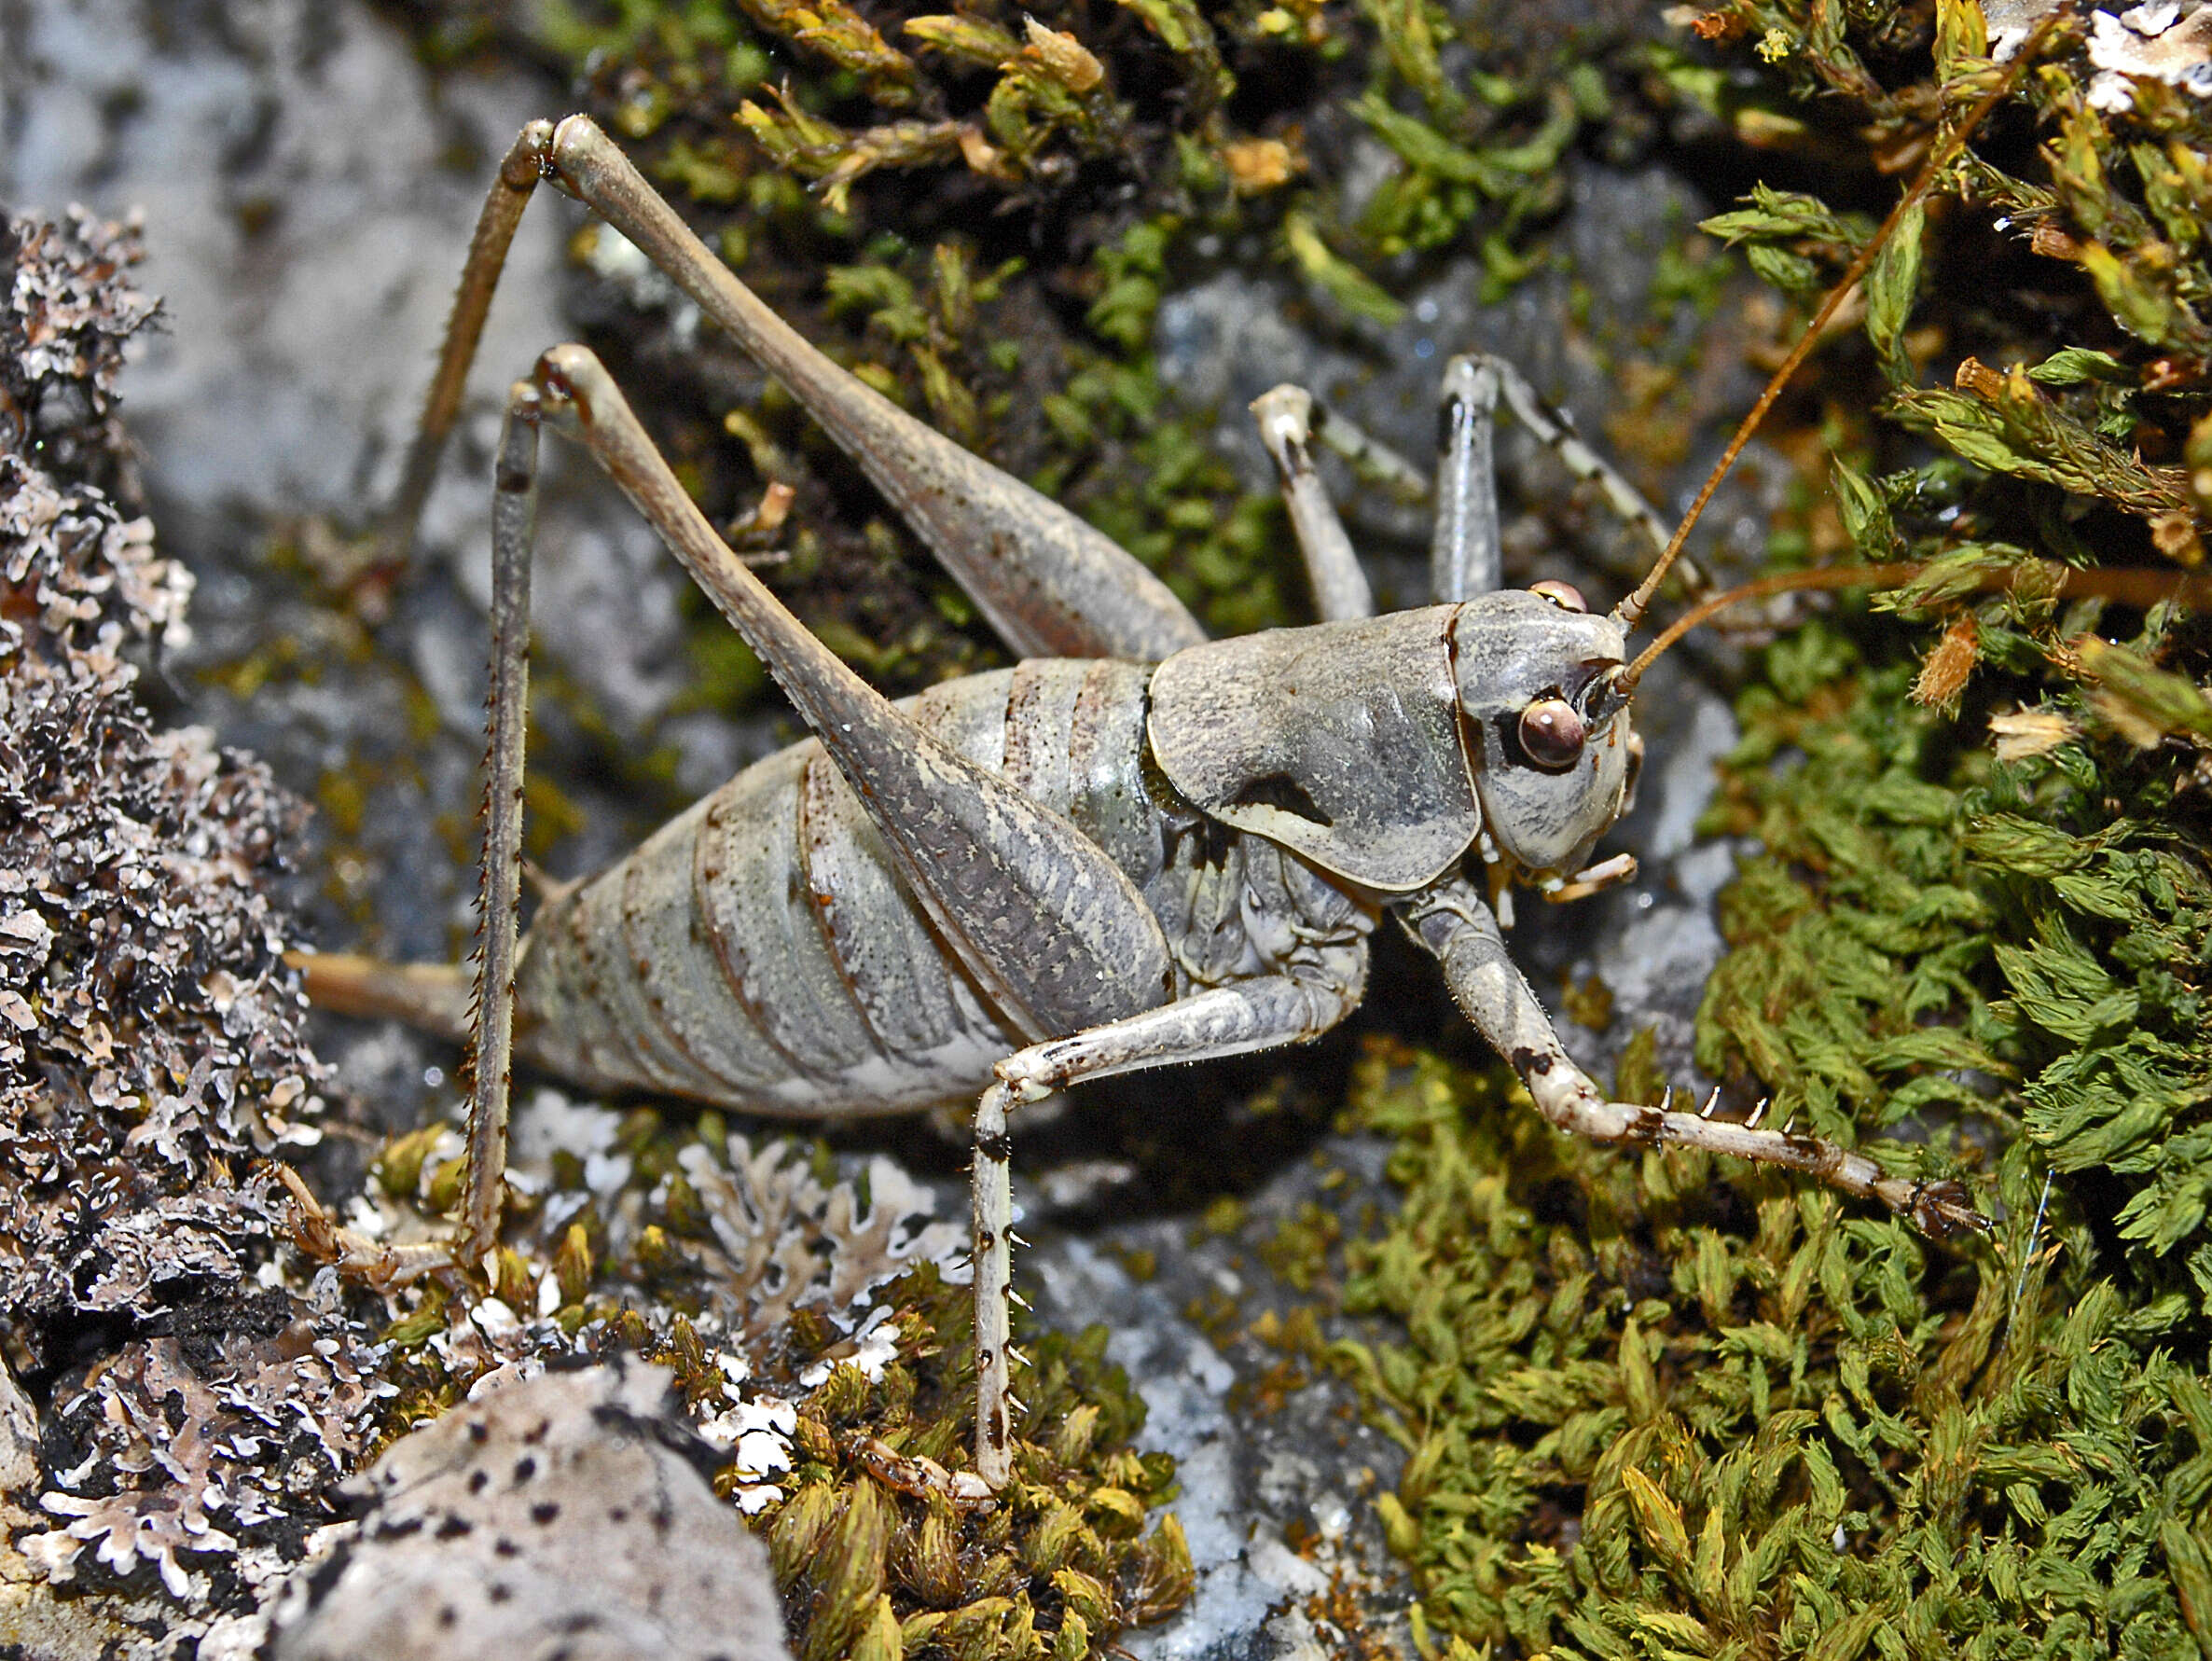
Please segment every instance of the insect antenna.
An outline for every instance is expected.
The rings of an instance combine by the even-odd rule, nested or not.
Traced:
[[[1841,279],[1831,288],[1796,343],[1738,427],[1650,573],[1612,613],[1624,629],[1635,629],[1711,499],[1848,294],[1859,284],[1907,214],[1921,203],[1943,172],[1956,160],[1984,119],[2013,93],[2056,28],[2072,17],[2069,3],[2049,15],[2022,45],[1998,85],[1978,101],[1954,132],[1930,154],[1914,183],[1849,264]],[[1637,676],[1654,653],[1649,652],[1614,683],[1621,695],[1632,691]]]
[[[1996,569],[1959,573],[1951,581],[1970,589],[1992,589],[2009,587],[2029,574],[2040,575],[2049,585],[2045,591],[2060,598],[2092,596],[2144,610],[2162,602],[2201,607],[2212,602],[2212,573],[2184,574],[2141,569],[2082,570],[2040,561],[2028,561]],[[1668,625],[1614,680],[1615,690],[1624,697],[1658,657],[1713,615],[1740,602],[1798,591],[1854,588],[1898,588],[1929,570],[1929,561],[1823,567],[1782,573],[1757,579],[1703,600]]]
[[[1920,561],[1887,564],[1819,568],[1784,573],[1749,582],[1699,602],[1665,629],[1640,655],[1614,678],[1615,691],[1623,697],[1630,694],[1638,679],[1664,652],[1712,616],[1739,602],[1795,591],[1852,587],[1893,588],[1910,580],[1926,568]]]

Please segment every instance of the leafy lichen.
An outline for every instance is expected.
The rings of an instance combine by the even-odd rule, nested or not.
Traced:
[[[290,923],[271,892],[300,816],[260,763],[214,747],[204,729],[162,730],[142,704],[141,655],[185,631],[191,576],[155,550],[153,524],[138,513],[115,390],[125,342],[156,311],[129,280],[140,250],[135,226],[104,224],[76,209],[65,222],[0,218],[0,1335],[7,1400],[39,1413],[33,1433],[9,1424],[6,1616],[12,1638],[67,1624],[80,1644],[134,1655],[191,1642],[226,1616],[251,1629],[280,1578],[306,1554],[304,1516],[318,1516],[372,1431],[378,1405],[374,1341],[343,1300],[311,1285],[285,1253],[287,1210],[267,1157],[321,1141],[325,1071],[307,1045],[296,976],[280,957]]]

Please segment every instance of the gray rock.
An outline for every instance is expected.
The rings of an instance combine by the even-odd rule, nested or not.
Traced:
[[[124,381],[130,422],[165,540],[201,568],[248,558],[260,528],[314,514],[356,529],[391,495],[475,218],[498,159],[526,119],[563,114],[557,89],[518,75],[431,76],[402,30],[360,5],[280,0],[142,7],[133,0],[60,0],[0,14],[0,110],[11,144],[0,149],[0,200],[57,212],[76,200],[109,216],[143,212],[150,254],[138,281],[163,298],[168,329],[148,342]],[[566,455],[550,458],[537,572],[539,634],[624,732],[641,731],[679,686],[672,661],[681,576],[650,533],[589,468]],[[558,303],[563,242],[581,213],[548,191],[522,224],[489,321],[463,427],[425,513],[422,555],[445,565],[479,612],[488,602],[489,461],[505,386],[565,333]],[[424,630],[413,653],[441,713],[472,745],[479,735],[481,625]]]
[[[0,1500],[23,1498],[39,1478],[41,1473],[37,1413],[7,1368],[0,1364]]]
[[[545,1376],[490,1391],[399,1441],[353,1488],[374,1506],[327,1562],[297,1582],[277,1615],[274,1654],[282,1661],[402,1661],[485,1654],[513,1661],[788,1661],[765,1549],[701,1475],[713,1460],[675,1411],[666,1373],[633,1363]]]

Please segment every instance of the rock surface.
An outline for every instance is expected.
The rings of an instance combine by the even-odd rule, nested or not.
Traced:
[[[0,19],[0,97],[12,144],[0,156],[0,200],[57,214],[76,200],[113,215],[142,210],[151,246],[142,281],[162,298],[166,326],[133,363],[126,390],[150,496],[166,534],[201,559],[240,564],[268,530],[320,514],[341,531],[363,526],[394,488],[478,206],[498,158],[526,120],[560,112],[559,88],[520,75],[431,76],[404,34],[363,5],[270,0],[142,7],[127,0],[61,0]],[[538,570],[541,638],[592,676],[594,693],[631,730],[675,689],[666,658],[675,622],[667,561],[650,534],[588,474],[552,463]],[[482,344],[472,415],[427,511],[422,544],[473,597],[488,598],[489,458],[504,386],[563,335],[557,296],[561,247],[578,212],[548,192],[521,227]],[[450,666],[433,639],[411,650],[440,709],[473,741],[479,720],[480,636],[464,630]]]
[[[1358,1416],[1348,1392],[1334,1378],[1286,1373],[1285,1356],[1253,1339],[1252,1326],[1302,1300],[1271,1276],[1257,1249],[1303,1206],[1325,1197],[1334,1208],[1387,1202],[1379,1173],[1381,1143],[1340,1137],[1285,1170],[1249,1200],[1233,1232],[1195,1235],[1188,1219],[1161,1217],[1046,1238],[1017,1265],[1021,1282],[1041,1311],[1058,1325],[1104,1322],[1113,1331],[1107,1358],[1125,1367],[1149,1409],[1141,1444],[1174,1454],[1182,1492],[1171,1506],[1183,1526],[1198,1577],[1192,1603],[1160,1626],[1125,1634],[1121,1645],[1144,1661],[1239,1661],[1408,1648],[1402,1613],[1412,1594],[1402,1566],[1388,1553],[1371,1502],[1397,1485],[1403,1451]],[[1225,1299],[1236,1303],[1236,1331],[1201,1332],[1186,1312]],[[1044,1196],[1031,1189],[1022,1196],[1043,1209]]]
[[[134,348],[125,388],[149,507],[199,579],[193,642],[168,654],[169,683],[198,718],[266,760],[302,796],[334,807],[325,783],[380,772],[380,785],[322,815],[309,832],[320,869],[297,891],[311,927],[328,941],[364,912],[376,915],[382,948],[396,958],[447,957],[468,934],[474,883],[453,855],[439,817],[472,811],[481,728],[491,458],[505,385],[564,334],[562,247],[580,212],[550,191],[525,217],[488,323],[472,396],[424,516],[413,571],[394,595],[366,592],[366,531],[394,485],[475,218],[497,159],[525,120],[563,111],[561,88],[524,74],[431,76],[399,26],[361,1],[269,0],[144,7],[128,0],[64,0],[0,15],[0,201],[58,212],[78,200],[111,218],[140,211],[151,251],[141,281],[162,298],[161,326]],[[684,579],[650,533],[588,464],[548,445],[535,571],[537,639],[615,742],[637,744],[682,684],[677,601]],[[410,1117],[420,1109],[422,1059],[405,1067],[359,1031],[331,1045],[343,1080]],[[582,865],[602,863],[640,832],[585,791],[604,843],[587,836]],[[701,778],[734,760],[719,736],[702,733]],[[389,604],[371,647],[361,625]]]
[[[442,1661],[450,1656],[489,1655],[522,1661],[789,1661],[765,1549],[730,1507],[714,1495],[704,1474],[720,1461],[681,1418],[664,1371],[634,1363],[550,1375],[489,1391],[398,1441],[349,1490],[370,1508],[325,1563],[297,1582],[275,1626],[275,1661]]]

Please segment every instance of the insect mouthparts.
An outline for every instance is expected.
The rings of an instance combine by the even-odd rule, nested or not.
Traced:
[[[1594,679],[1589,698],[1591,720],[1600,720],[1631,702],[1634,687],[1633,682],[1624,685],[1624,667],[1617,665],[1605,671]]]

